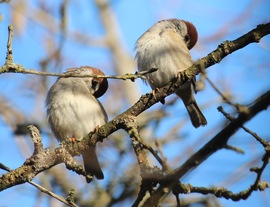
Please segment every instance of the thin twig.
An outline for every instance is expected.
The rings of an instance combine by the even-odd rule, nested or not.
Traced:
[[[147,71],[137,72],[136,72],[133,74],[128,73],[123,75],[95,75],[97,74],[89,75],[81,75],[71,74],[61,73],[63,74],[49,72],[39,71],[32,69],[25,69],[20,65],[13,63],[7,65],[7,62],[4,66],[0,67],[0,74],[3,73],[19,73],[36,75],[43,76],[47,76],[66,77],[82,77],[82,78],[86,77],[105,78],[110,79],[114,79],[129,80],[133,81],[138,78],[145,79],[145,75],[149,73],[153,73],[154,72],[158,70],[155,68],[153,68]]]
[[[31,181],[26,181],[38,189],[42,192],[50,196],[51,196],[61,202],[69,206],[74,207],[79,207],[73,202],[69,201],[69,202],[63,197],[58,195],[43,187],[39,185],[38,184]]]
[[[69,206],[74,207],[79,207],[73,202],[69,202],[63,197],[56,194],[45,188],[41,186],[36,183],[29,180],[27,180],[27,182],[38,189],[42,192],[53,197],[63,203]],[[9,172],[11,171],[11,169],[4,165],[5,164],[0,163],[0,168]]]
[[[165,171],[169,170],[169,166],[167,162],[167,159],[158,140],[155,140],[155,143],[159,153],[160,153],[161,157],[160,159],[162,160],[162,164],[161,164],[164,171]]]
[[[211,80],[206,76],[205,78],[208,82],[214,89],[222,98],[225,102],[234,107],[239,111],[240,107],[239,108],[239,104],[236,104],[231,101],[227,96],[223,94]]]
[[[240,154],[245,154],[245,151],[237,147],[229,145],[225,145],[225,147],[223,148],[234,151]]]
[[[159,157],[158,152],[151,147],[151,146],[146,143],[141,139],[140,138],[140,143],[142,144],[144,148],[148,150],[156,159],[160,164],[163,168],[164,163],[161,157]]]
[[[268,142],[264,139],[260,137],[254,132],[244,126],[239,126],[243,129],[248,133],[251,135],[259,142],[265,147],[270,146],[270,143]],[[227,119],[231,121],[235,120],[235,118],[229,114],[225,112],[223,108],[221,107],[222,106],[218,107],[218,109]]]
[[[240,113],[238,117],[234,120],[222,130],[218,133],[207,143],[195,153],[184,162],[181,166],[177,168],[170,174],[165,177],[166,182],[160,184],[156,191],[152,193],[151,197],[147,199],[143,206],[154,206],[154,204],[160,203],[160,200],[165,196],[170,193],[173,188],[185,174],[189,172],[193,169],[199,165],[204,161],[211,155],[217,151],[224,148],[227,144],[227,143],[230,138],[245,122],[249,120],[253,117],[258,113],[267,108],[270,104],[270,90],[258,98],[254,104],[248,108],[249,113]]]
[[[12,46],[13,32],[13,28],[10,24],[8,27],[8,34],[7,49],[6,64],[14,62],[13,61],[12,50]]]
[[[49,72],[39,71],[32,69],[26,69],[21,65],[14,63],[13,64],[12,47],[13,31],[13,27],[9,25],[8,30],[7,53],[6,60],[5,64],[1,67],[0,68],[0,74],[5,73],[19,73],[36,75],[45,76],[69,77],[88,77],[101,78],[114,79],[129,80],[133,81],[138,78],[145,79],[145,75],[149,73],[152,73],[158,70],[157,68],[153,68],[147,71],[136,72],[133,74],[128,73],[123,75],[96,75],[98,74],[90,75],[80,75],[65,73],[62,74]]]
[[[243,199],[247,199],[251,194],[254,191],[260,190],[261,191],[270,188],[270,184],[267,182],[262,182],[261,180],[261,176],[266,167],[268,163],[269,155],[266,153],[264,157],[263,163],[261,167],[260,168],[256,168],[256,170],[250,170],[253,171],[257,174],[256,178],[254,182],[248,189],[241,191],[237,193],[233,193],[233,192],[228,190],[225,188],[215,188],[217,187],[212,188],[198,187],[194,187],[190,184],[186,185],[181,184],[180,188],[184,189],[184,192],[182,190],[182,193],[189,193],[191,192],[195,193],[208,194],[212,194],[216,196],[217,197],[221,197],[235,201],[238,201]]]

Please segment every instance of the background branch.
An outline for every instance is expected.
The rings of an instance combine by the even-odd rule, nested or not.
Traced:
[[[174,17],[180,19],[179,10],[187,11],[194,6],[191,0],[185,3],[168,1],[155,5],[148,2],[99,0],[88,2],[84,1],[30,2],[23,0],[16,0],[4,5],[0,15],[0,20],[3,26],[13,25],[15,32],[9,27],[9,37],[0,39],[2,54],[1,81],[0,108],[2,140],[0,147],[1,168],[3,170],[1,181],[7,181],[10,186],[18,185],[32,179],[41,186],[63,198],[68,203],[72,203],[81,207],[94,206],[104,206],[141,205],[157,191],[160,186],[173,181],[172,177],[177,177],[177,171],[212,138],[238,118],[237,113],[249,113],[250,102],[269,89],[269,73],[267,69],[269,64],[268,39],[264,38],[260,43],[243,49],[223,61],[224,56],[250,42],[256,42],[269,31],[267,24],[257,27],[252,34],[248,35],[240,41],[225,41],[212,53],[198,61],[193,70],[188,70],[163,88],[156,92],[161,98],[166,97],[166,106],[157,103],[152,94],[145,94],[139,100],[139,95],[149,91],[140,80],[133,82],[136,78],[144,78],[144,74],[133,73],[136,69],[133,52],[134,42],[145,30],[158,20]],[[243,126],[221,149],[189,175],[190,169],[183,169],[181,183],[176,178],[173,188],[164,194],[162,201],[157,205],[184,206],[192,207],[196,204],[202,206],[233,206],[238,204],[224,198],[227,194],[232,198],[239,193],[229,194],[233,192],[247,192],[254,182],[250,174],[260,172],[255,179],[259,181],[256,189],[265,191],[258,194],[248,195],[249,199],[240,202],[246,206],[269,204],[267,186],[269,182],[267,175],[268,165],[263,168],[258,166],[268,158],[269,146],[268,134],[269,111],[264,111]],[[110,79],[108,92],[100,100],[107,112],[111,121],[95,134],[90,133],[81,143],[64,142],[57,148],[57,142],[48,126],[44,109],[44,99],[49,88],[56,79],[47,75],[63,76],[64,68],[73,68],[82,65],[88,65],[102,69],[107,74],[118,74],[114,76],[101,76]],[[259,8],[267,9],[266,2],[251,0],[247,5],[239,1],[234,9],[238,11],[235,16],[231,7],[213,3],[204,4],[196,2],[197,13],[191,12],[187,20],[193,22],[199,33],[199,39],[195,48],[191,50],[191,56],[195,59],[202,57],[224,40],[237,37],[269,18]],[[200,73],[196,86],[198,102],[208,120],[208,126],[194,130],[191,125],[183,105],[176,96],[170,96],[178,85]],[[98,181],[94,179],[89,186],[85,181],[85,173],[78,159],[71,156],[77,156],[84,147],[104,139],[103,144],[97,143],[97,153],[106,179]],[[19,187],[32,195],[27,197],[15,188],[0,192],[3,198],[16,196],[18,200],[2,199],[2,205],[18,206],[31,200],[34,206],[42,205],[59,206],[58,200],[26,184]],[[31,140],[27,132],[28,123],[36,125],[39,130],[31,130]],[[219,18],[222,12],[231,13],[229,18]],[[220,104],[224,117],[215,109]],[[7,174],[4,166],[9,166],[13,171]],[[128,79],[132,81],[114,81],[113,78]],[[204,15],[206,7],[214,12]],[[205,197],[201,192],[195,194],[196,190],[211,194]],[[221,161],[226,163],[226,169],[219,165]],[[192,189],[182,183],[193,183]],[[211,65],[216,65],[209,70],[204,70]],[[205,175],[205,179],[201,179],[201,174]],[[237,151],[245,154],[231,153]],[[221,60],[223,64],[215,64]],[[104,138],[110,134],[109,140]],[[58,165],[64,161],[66,165]],[[210,23],[205,28],[205,22]],[[38,68],[34,70],[26,68]]]
[[[197,152],[190,157],[186,162],[165,178],[166,182],[162,183],[161,185],[146,202],[143,206],[157,206],[161,199],[164,195],[169,193],[178,182],[180,178],[184,176],[185,174],[199,165],[211,155],[222,148],[226,147],[228,141],[231,137],[242,125],[253,117],[258,113],[267,108],[270,104],[270,91],[268,91],[259,98],[252,106],[248,108],[249,113],[240,113],[238,117],[229,124],[214,137]],[[264,165],[263,169],[266,167]]]
[[[173,93],[179,86],[199,72],[201,64],[208,67],[217,62],[220,62],[222,58],[248,44],[258,40],[265,35],[270,33],[270,23],[267,24],[258,26],[258,27],[240,38],[232,42],[227,42],[211,53],[206,57],[196,62],[180,76],[180,80],[176,82],[174,80],[159,90],[156,90],[155,98],[150,94],[143,95],[130,109],[119,115],[103,126],[98,129],[97,136],[100,141],[119,129],[123,129],[124,123],[129,122],[128,118],[131,116],[137,116],[149,108],[160,100]],[[260,111],[266,108],[269,103],[270,94],[268,92],[261,97],[257,104],[249,108],[249,114],[240,114],[236,120],[232,121],[230,125],[223,130],[197,153],[190,158],[184,165],[177,169],[173,175],[173,181],[165,184],[166,188],[172,188],[176,181],[191,169],[199,164],[214,152],[223,147],[232,134],[244,123]],[[35,154],[27,160],[26,163],[19,168],[7,174],[1,176],[0,181],[0,191],[15,185],[25,183],[25,176],[30,180],[41,172],[50,168],[62,162],[65,157],[61,149],[63,146],[55,150],[45,149],[40,152],[37,160]],[[83,150],[85,145],[93,144],[89,141],[92,134],[90,133],[83,141],[74,145],[70,144],[65,145],[64,148],[72,155],[77,155],[77,151],[71,148],[78,148],[79,151]],[[164,195],[163,184],[150,199],[150,204],[153,201],[158,201]],[[224,137],[221,142],[220,137]],[[95,143],[98,141],[96,137]],[[43,163],[47,163],[44,167]],[[214,148],[211,146],[217,146]]]

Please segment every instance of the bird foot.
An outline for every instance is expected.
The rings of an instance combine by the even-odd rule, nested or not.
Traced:
[[[153,90],[152,89],[151,93],[155,100],[157,100],[155,93],[156,93],[156,89],[159,93],[161,91],[159,90],[161,89],[157,88]],[[160,101],[164,106],[165,102],[165,99],[163,99],[161,100]]]
[[[85,175],[86,181],[87,183],[91,183],[93,179],[93,176],[88,174]]]
[[[79,140],[77,138],[73,137],[68,139],[72,142],[77,142]]]
[[[99,131],[97,130],[101,127],[98,125],[94,128],[93,132],[95,133]]]

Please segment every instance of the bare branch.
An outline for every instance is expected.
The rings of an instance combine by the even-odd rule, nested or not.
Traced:
[[[265,147],[269,146],[269,142],[265,141],[264,139],[260,137],[254,132],[253,132],[244,126],[242,126],[240,127],[246,131],[246,132],[250,134],[259,142]],[[230,115],[224,111],[222,107],[218,107],[218,109],[225,117],[231,121],[233,121],[235,118]]]
[[[71,207],[77,207],[77,205],[73,202],[67,200],[61,196],[58,195],[43,187],[34,182],[27,180],[29,181],[25,181],[27,182],[38,189],[39,190],[44,193],[51,196],[56,199],[65,204]],[[12,170],[10,169],[6,166],[1,163],[0,164],[0,168],[9,172]]]
[[[20,167],[0,177],[0,191],[12,186],[24,183],[32,179],[38,174],[60,163],[65,162],[70,159],[67,155],[67,153],[73,156],[79,155],[81,151],[88,147],[87,146],[95,144],[97,141],[101,141],[117,130],[124,129],[130,134],[134,135],[138,134],[137,130],[129,131],[129,124],[137,116],[164,98],[175,92],[176,89],[186,81],[194,77],[201,72],[201,68],[207,68],[220,61],[229,54],[253,42],[258,42],[264,36],[270,33],[270,23],[264,25],[260,25],[255,29],[239,38],[233,41],[228,41],[223,43],[214,51],[205,57],[200,59],[184,72],[179,74],[179,77],[173,80],[165,86],[155,91],[155,97],[151,94],[144,95],[131,107],[126,111],[119,115],[103,126],[101,126],[95,134],[97,136],[93,136],[93,132],[88,134],[80,143],[68,143],[64,142],[58,149],[42,149],[41,143],[37,142],[35,147],[39,149]],[[192,156],[182,165],[171,173],[164,177],[159,168],[146,169],[148,173],[151,172],[157,180],[151,180],[151,188],[146,190],[153,190],[154,184],[162,178],[160,185],[153,193],[151,197],[145,202],[144,206],[156,206],[165,195],[171,192],[174,186],[178,183],[180,178],[192,169],[199,165],[213,153],[222,148],[226,147],[228,139],[238,130],[240,126],[270,105],[270,90],[257,100],[253,105],[248,108],[244,112],[240,112],[239,116],[235,119],[202,148]],[[13,63],[9,63],[1,67],[1,73],[10,71],[10,68],[17,68],[18,72],[22,71],[23,67]],[[141,153],[143,151],[138,151],[138,161],[147,165],[147,161]],[[136,142],[133,141],[134,149],[137,149]],[[142,180],[147,182],[148,180]]]
[[[205,78],[214,89],[222,98],[225,102],[234,107],[239,111],[242,111],[240,110],[244,107],[242,106],[241,106],[238,104],[232,102],[227,96],[223,94],[211,80],[207,77],[205,77]]]
[[[263,163],[261,167],[259,168],[254,168],[250,169],[257,174],[256,178],[254,182],[249,188],[238,193],[234,193],[230,191],[225,188],[219,188],[215,187],[211,188],[201,187],[195,187],[189,184],[188,185],[184,185],[183,183],[178,184],[174,189],[177,189],[177,192],[186,194],[193,193],[200,193],[205,195],[208,194],[212,194],[216,196],[217,197],[221,197],[235,201],[246,199],[250,196],[253,191],[261,190],[260,191],[270,188],[270,183],[269,183],[261,181],[260,182],[261,176],[266,167],[268,163],[269,156],[269,152],[264,155]]]
[[[266,109],[270,104],[270,91],[268,91],[259,98],[253,105],[248,108],[249,113],[240,113],[238,117],[234,120],[206,144],[197,152],[190,157],[183,165],[176,169],[170,174],[164,178],[168,181],[163,183],[160,186],[147,201],[143,206],[157,206],[163,196],[169,193],[178,182],[180,178],[192,169],[193,169],[199,165],[211,155],[217,151],[227,146],[227,142],[232,135],[247,121],[249,120],[261,111]]]

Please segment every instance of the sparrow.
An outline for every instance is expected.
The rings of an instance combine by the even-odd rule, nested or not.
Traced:
[[[74,139],[79,140],[81,139],[90,132],[105,124],[108,120],[106,111],[102,105],[97,99],[103,95],[108,90],[108,82],[106,78],[86,77],[60,77],[52,86],[48,92],[46,100],[47,114],[49,124],[55,136],[59,142],[61,142],[67,139]],[[96,146],[91,145],[88,149],[83,151],[82,154],[84,166],[86,173],[99,179],[103,179],[104,175],[101,169],[96,153]],[[69,69],[65,74],[70,75],[95,75],[93,74],[101,75],[105,74],[99,69],[87,66]],[[86,182],[91,182],[88,178]]]
[[[147,81],[153,90],[164,86],[174,78],[177,77],[178,73],[184,71],[193,64],[189,50],[193,48],[197,41],[198,35],[196,28],[192,23],[184,20],[176,19],[168,19],[159,21],[150,28],[137,40],[135,45],[137,65],[139,71],[147,71],[154,68],[159,69],[155,72],[146,74]],[[196,128],[207,125],[207,121],[200,109],[194,97],[193,80],[191,80],[186,82],[177,89],[175,93],[181,98],[189,114],[192,124]]]

